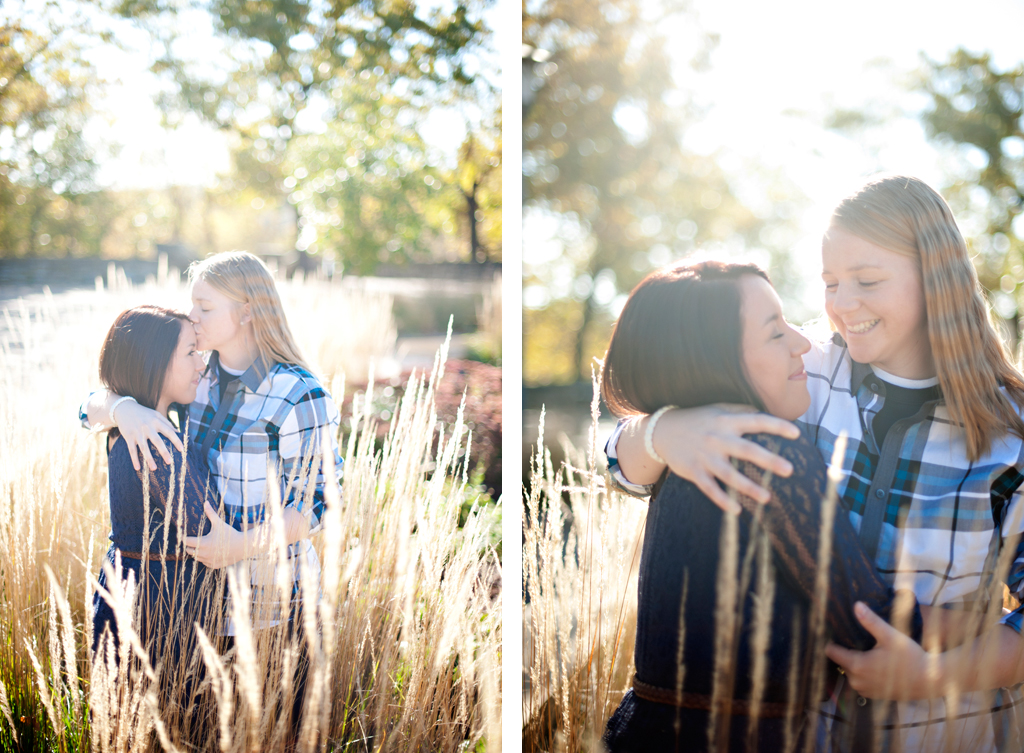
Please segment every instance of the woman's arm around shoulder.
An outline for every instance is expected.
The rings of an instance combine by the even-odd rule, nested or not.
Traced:
[[[764,432],[791,438],[799,437],[799,429],[788,421],[756,411],[750,406],[718,404],[694,408],[670,410],[660,417],[651,438],[654,449],[673,473],[692,482],[718,506],[727,511],[738,512],[736,504],[717,482],[764,503],[769,498],[764,490],[737,471],[730,460],[734,458],[749,462],[778,476],[788,476],[792,470],[788,461],[759,445],[744,438],[745,434]],[[654,484],[666,467],[647,452],[644,439],[650,417],[629,421],[609,442],[608,455],[614,454],[623,478],[633,485]]]
[[[106,389],[100,389],[90,394],[79,409],[79,415],[85,428],[95,431],[104,431],[117,426],[129,450],[128,455],[135,469],[140,469],[139,454],[152,471],[156,469],[156,463],[151,450],[150,442],[165,463],[171,463],[171,456],[164,441],[159,441],[161,437],[168,439],[171,445],[180,451],[184,449],[177,431],[168,418],[155,411],[140,405],[132,399],[126,399]],[[111,409],[117,404],[113,417]]]

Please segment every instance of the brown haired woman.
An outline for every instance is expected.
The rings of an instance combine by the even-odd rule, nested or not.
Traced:
[[[203,506],[211,497],[208,466],[190,442],[184,453],[173,448],[169,440],[164,440],[173,461],[166,463],[161,456],[152,471],[144,464],[136,470],[124,440],[114,428],[108,438],[108,479],[112,543],[99,578],[100,588],[93,600],[93,650],[98,664],[106,651],[117,665],[119,648],[119,626],[109,594],[113,590],[110,576],[122,581],[133,577],[139,596],[139,613],[132,626],[149,652],[150,663],[176,667],[181,659],[195,655],[194,623],[208,613],[209,588],[204,588],[208,569],[185,554],[183,540],[186,535],[201,535],[209,529]],[[106,388],[163,414],[174,414],[179,422],[182,441],[185,437],[185,407],[192,402],[205,365],[196,348],[196,336],[192,325],[185,314],[154,306],[142,306],[122,312],[109,330],[100,355],[100,377]]]
[[[783,457],[796,468],[791,477],[764,479],[770,499],[764,506],[742,496],[739,519],[728,516],[692,483],[672,474],[665,477],[650,504],[640,565],[634,683],[607,725],[604,741],[612,753],[629,751],[790,750],[806,732],[804,710],[810,696],[812,670],[820,659],[808,634],[826,492],[826,469],[818,451],[807,439],[758,434],[750,439]],[[784,320],[780,302],[765,273],[756,266],[705,262],[668,268],[651,274],[634,289],[617,323],[604,364],[603,391],[607,405],[620,416],[663,412],[668,406],[691,407],[722,402],[740,404],[791,421],[805,412],[810,401],[802,357],[810,348],[808,341]],[[828,596],[825,621],[834,641],[851,648],[868,648],[875,642],[854,616],[854,604],[860,600],[888,619],[893,613],[895,592],[879,577],[860,544],[847,516],[839,512],[831,524],[833,554],[828,565]],[[714,616],[724,594],[721,572],[741,573],[736,560],[760,550],[749,573],[750,593],[740,584],[727,610],[736,617],[735,625]],[[904,617],[914,640],[921,640],[921,612],[908,592]],[[761,484],[761,473],[748,463],[742,470]],[[724,548],[733,534],[734,548]]]

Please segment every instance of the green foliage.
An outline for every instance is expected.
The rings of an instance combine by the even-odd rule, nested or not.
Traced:
[[[77,196],[90,190],[95,161],[82,136],[82,129],[91,111],[89,100],[91,90],[100,84],[94,70],[82,55],[83,46],[93,35],[89,23],[80,18],[81,8],[70,3],[60,7],[50,2],[34,6],[31,14],[18,2],[0,9],[0,253],[22,255],[33,252],[40,245],[45,247],[53,236],[63,233],[68,225],[74,228],[77,212],[67,207],[77,202]]]
[[[417,116],[417,112],[389,93],[385,81],[350,91],[344,112],[327,126],[325,133],[295,136],[286,163],[290,173],[283,183],[286,189],[294,189],[289,200],[298,207],[304,223],[315,230],[316,239],[308,250],[334,249],[347,270],[363,273],[370,271],[377,261],[415,260],[430,256],[431,246],[449,220],[437,197],[442,185],[438,170],[431,165],[427,147],[409,121]]]
[[[344,0],[316,6],[295,0],[216,0],[206,5],[165,0],[123,0],[107,6],[86,0],[44,0],[31,4],[31,13],[19,2],[0,9],[0,253],[7,255],[149,255],[155,242],[185,242],[204,253],[235,247],[277,253],[296,247],[337,257],[351,270],[369,272],[378,262],[472,257],[471,238],[480,238],[479,251],[500,259],[500,139],[491,123],[497,99],[483,14],[493,0],[462,0],[444,7],[404,0],[373,3]],[[159,102],[166,126],[177,127],[193,112],[231,135],[234,170],[200,198],[188,187],[171,188],[154,203],[134,192],[99,191],[90,183],[96,162],[81,134],[101,85],[84,50],[113,41],[107,30],[127,19],[147,33],[156,58],[151,70],[165,82]],[[463,109],[473,148],[450,166],[418,134],[420,122],[437,106]],[[204,24],[215,42],[198,52],[187,43]],[[466,186],[480,205],[467,213]]]
[[[1024,209],[1024,132],[1020,123],[1024,112],[1024,64],[1002,72],[995,68],[988,53],[976,55],[961,48],[953,52],[945,62],[925,60],[916,88],[930,97],[930,107],[922,116],[929,138],[953,148],[961,158],[959,173],[951,176],[945,193],[976,256],[975,264],[982,285],[989,292],[998,313],[1009,321],[1014,339],[1019,339],[1018,309],[1024,278],[1024,227],[1018,219]]]
[[[380,261],[399,262],[443,256],[455,244],[459,218],[465,215],[456,191],[463,188],[464,159],[454,171],[445,171],[416,130],[431,106],[470,103],[489,109],[496,95],[478,69],[490,35],[480,16],[490,0],[461,0],[452,7],[430,9],[409,0],[371,3],[341,0],[319,8],[292,0],[216,1],[208,8],[223,47],[216,66],[176,55],[174,18],[181,14],[174,3],[123,3],[120,12],[134,15],[161,41],[166,53],[153,68],[175,84],[160,102],[168,123],[179,123],[189,111],[236,135],[235,160],[239,179],[248,186],[290,201],[297,209],[297,248],[336,257],[351,271],[368,272]],[[483,232],[491,240],[500,233],[500,200],[496,200],[491,181],[480,190]],[[474,225],[465,227],[466,238],[474,238]],[[493,152],[483,158],[490,167]]]
[[[738,198],[714,157],[694,154],[685,149],[681,137],[697,115],[686,92],[679,90],[672,79],[669,42],[658,29],[666,15],[650,17],[651,7],[636,0],[615,0],[599,4],[575,0],[548,0],[524,10],[523,33],[529,54],[524,57],[524,88],[529,101],[524,104],[524,204],[533,216],[551,219],[575,237],[559,239],[565,250],[559,255],[527,266],[524,284],[540,300],[527,299],[533,309],[526,318],[525,340],[541,336],[571,341],[567,350],[527,352],[525,368],[528,381],[573,381],[588,377],[593,340],[606,345],[616,298],[629,291],[648,270],[687,255],[699,247],[725,254],[758,248],[769,258],[774,280],[784,285],[791,276],[786,267],[786,247],[774,239],[773,229],[790,223],[787,217],[770,213],[759,217]],[[702,64],[715,40],[702,35],[693,64]]]

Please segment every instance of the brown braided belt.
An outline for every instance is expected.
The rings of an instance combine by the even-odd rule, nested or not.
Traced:
[[[128,558],[140,560],[155,560],[178,561],[183,561],[192,558],[186,554],[182,555],[171,553],[165,555],[158,553],[127,552],[129,551],[118,550],[121,554],[122,558]]]
[[[709,710],[713,708],[712,697],[706,694],[671,690],[649,684],[639,680],[635,674],[633,680],[633,689],[635,694],[642,699],[683,708]],[[753,710],[751,701],[736,699],[723,699],[720,703],[721,711],[739,716],[751,716]],[[757,715],[763,718],[784,718],[790,714],[789,705],[784,703],[762,702],[759,707]]]

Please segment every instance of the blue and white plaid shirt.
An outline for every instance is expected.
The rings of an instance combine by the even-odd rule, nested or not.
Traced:
[[[962,606],[987,600],[986,581],[993,571],[1004,538],[1024,532],[1021,487],[1024,477],[1024,440],[1004,434],[978,462],[968,462],[963,431],[951,425],[943,399],[930,402],[905,427],[895,463],[882,464],[871,421],[884,403],[885,386],[867,365],[853,362],[839,335],[823,345],[815,344],[804,359],[811,399],[810,409],[796,422],[829,463],[840,431],[849,435],[839,490],[849,510],[851,522],[858,531],[871,493],[886,501],[874,563],[882,577],[896,588],[912,589],[920,604]],[[955,750],[1002,751],[1002,741],[1018,739],[1024,727],[1024,698],[1019,687],[995,693],[963,693],[953,720],[947,720],[943,699],[896,704],[896,718],[886,720],[906,751],[941,750],[947,735],[956,737]],[[625,491],[646,497],[652,488],[629,483],[617,463],[616,445],[625,422],[621,421],[606,444],[610,472]],[[1024,599],[1024,542],[1014,541],[1016,553],[1005,582],[1018,601]],[[1024,606],[1003,617],[1003,623],[1020,633],[1024,615]],[[836,711],[831,701],[820,709],[822,725],[827,728]],[[892,467],[879,479],[880,465]]]
[[[324,511],[324,486],[329,483],[340,486],[343,464],[335,436],[340,420],[338,408],[319,380],[304,368],[291,364],[277,363],[264,374],[259,360],[239,377],[240,383],[222,427],[206,455],[212,476],[216,481],[228,523],[241,530],[263,521],[267,511],[271,483],[276,483],[279,501],[302,512],[310,522],[310,534],[319,532]],[[261,588],[270,612],[252,616],[254,627],[268,627],[287,617],[290,604],[279,604],[273,596],[279,576],[292,584],[292,601],[301,602],[301,573],[304,566],[319,589],[320,563],[311,540],[307,537],[287,547],[287,560],[277,565],[288,569],[283,575],[265,567],[265,558],[253,558],[235,566],[248,568],[255,604]],[[189,429],[191,440],[202,446],[221,402],[216,354],[211,355],[209,365],[199,384],[195,400],[189,406]],[[327,426],[336,478],[325,478],[321,470],[322,430]],[[228,634],[234,634],[234,626],[229,621]]]
[[[276,363],[265,374],[259,360],[243,373],[228,413],[206,456],[212,477],[216,480],[227,522],[241,531],[264,520],[268,510],[270,483],[277,483],[277,495],[283,506],[295,507],[309,519],[311,535],[320,531],[325,506],[324,487],[334,483],[340,492],[343,464],[335,435],[341,419],[336,405],[319,380],[304,368],[291,364]],[[251,558],[236,564],[240,575],[247,569],[255,605],[265,605],[260,614],[250,612],[254,628],[274,626],[302,602],[301,577],[304,568],[319,591],[320,562],[309,537],[287,547],[287,558],[275,568],[267,568],[268,557]],[[212,355],[199,384],[195,400],[188,407],[190,441],[202,446],[221,402],[216,355]],[[334,463],[335,478],[325,478],[321,469],[322,431],[327,426]],[[289,604],[277,598],[279,578],[292,585]],[[225,632],[232,636],[236,630],[230,618]],[[88,429],[83,403],[79,416]],[[226,614],[232,615],[229,597]]]

